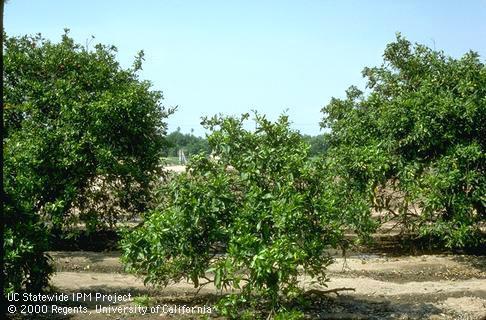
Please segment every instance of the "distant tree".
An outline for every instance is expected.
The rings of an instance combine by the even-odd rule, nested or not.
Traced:
[[[162,93],[150,89],[150,82],[138,80],[137,72],[142,67],[143,53],[138,54],[131,69],[122,69],[116,60],[116,47],[97,44],[93,51],[75,43],[66,30],[60,43],[53,43],[39,36],[9,37],[4,38],[4,70],[5,128],[3,145],[5,150],[4,174],[6,219],[5,241],[6,273],[10,290],[38,290],[45,285],[50,271],[44,252],[48,249],[47,235],[50,230],[64,230],[79,222],[85,222],[89,230],[115,224],[123,215],[146,210],[149,205],[151,184],[159,177],[160,169],[159,162],[165,142],[166,124],[164,120],[172,111],[161,106]]]
[[[322,126],[331,129],[330,143],[326,161],[333,164],[339,181],[347,181],[350,187],[361,189],[372,207],[401,223],[414,235],[434,237],[449,247],[479,246],[485,240],[481,236],[481,225],[485,223],[486,181],[486,68],[477,53],[469,52],[459,59],[455,59],[421,45],[414,45],[398,34],[396,41],[388,45],[385,51],[383,64],[379,67],[364,69],[363,74],[367,79],[367,94],[354,87],[349,88],[345,99],[334,99],[322,110],[325,115]]]
[[[325,135],[322,134],[320,135],[313,136],[309,135],[303,135],[303,139],[310,145],[310,152],[309,152],[311,157],[320,156],[324,155],[326,153],[328,146],[327,140]]]
[[[180,128],[177,130],[167,135],[167,141],[168,145],[166,149],[166,156],[174,157],[178,155],[178,151],[182,149],[188,157],[201,153],[208,155],[210,151],[207,139],[195,136],[191,133],[192,134],[184,134],[180,132]]]

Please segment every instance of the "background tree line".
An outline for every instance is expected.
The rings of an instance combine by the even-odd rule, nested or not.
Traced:
[[[191,133],[187,133],[185,134],[180,132],[180,128],[177,128],[176,131],[169,133],[166,137],[167,144],[163,152],[164,157],[178,157],[178,150],[183,150],[187,158],[200,153],[207,155],[211,154],[211,150],[207,138],[195,136]],[[303,139],[310,147],[310,157],[316,157],[322,155],[326,152],[328,145],[326,137],[323,134],[314,136],[310,135],[302,135]]]
[[[189,158],[194,155],[201,153],[208,155],[210,154],[210,149],[206,138],[199,137],[192,134],[187,133],[185,134],[180,132],[180,128],[177,128],[177,130],[171,133],[166,136],[167,146],[163,154],[166,157],[177,157],[179,150],[183,150],[187,158]]]

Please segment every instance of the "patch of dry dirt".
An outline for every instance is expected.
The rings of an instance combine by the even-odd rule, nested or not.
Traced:
[[[302,276],[301,281],[305,289],[329,289],[347,287],[356,290],[343,292],[339,295],[311,296],[306,314],[312,319],[486,319],[486,256],[440,255],[432,255],[393,257],[359,254],[345,259],[339,258],[328,268],[330,280],[327,288],[316,287],[309,278]],[[195,297],[196,290],[190,283],[178,283],[161,290],[154,290],[144,286],[142,281],[134,276],[123,273],[123,268],[119,260],[119,253],[71,252],[51,252],[57,271],[50,283],[61,292],[77,292],[130,293],[134,296],[148,295],[152,297],[152,304],[205,305],[213,301],[217,291],[213,286],[207,286]],[[89,319],[164,319],[168,314],[158,314],[146,315],[135,314],[121,316],[112,314],[95,314]],[[90,310],[95,310],[95,304],[86,304]],[[71,319],[83,319],[84,315],[75,315]],[[121,305],[133,305],[132,301]],[[177,318],[192,318],[187,316]]]
[[[117,273],[122,273],[124,269],[120,261],[120,252],[101,252],[79,251],[56,251],[48,253],[53,259],[55,270],[58,272],[72,271],[79,272],[94,272]]]
[[[329,275],[343,275],[366,277],[378,280],[399,283],[414,281],[467,280],[472,279],[486,279],[486,256],[446,255],[433,255],[390,257],[373,255],[374,256],[362,255],[358,255],[346,259],[340,258],[336,258],[334,263],[328,267]]]
[[[184,165],[171,165],[169,166],[165,166],[164,169],[169,171],[178,173],[183,172],[185,172],[186,166]]]

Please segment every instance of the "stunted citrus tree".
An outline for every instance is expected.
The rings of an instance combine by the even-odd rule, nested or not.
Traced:
[[[191,281],[196,288],[212,282],[218,289],[240,289],[239,292],[227,296],[219,302],[219,310],[222,315],[239,318],[241,309],[259,301],[275,310],[280,308],[282,302],[300,295],[298,276],[304,272],[322,284],[326,281],[325,267],[332,261],[325,249],[344,245],[344,229],[358,220],[356,213],[362,213],[362,207],[350,207],[338,194],[344,190],[326,188],[325,167],[310,161],[309,148],[300,134],[289,129],[288,119],[283,115],[275,124],[257,114],[255,131],[245,130],[244,124],[249,115],[244,115],[240,118],[228,117],[216,117],[204,120],[204,124],[211,132],[207,139],[215,157],[209,158],[202,156],[192,158],[186,172],[175,177],[163,192],[159,208],[147,214],[143,223],[126,234],[122,242],[123,258],[128,270],[143,276],[146,283],[163,286],[183,280]],[[364,232],[367,226],[361,226]]]
[[[323,110],[325,116],[322,125],[331,129],[328,159],[339,176],[357,189],[369,194],[368,203],[374,209],[404,226],[404,230],[416,236],[432,237],[447,247],[479,246],[485,241],[480,228],[485,224],[486,166],[486,125],[486,68],[476,53],[470,51],[458,60],[421,45],[413,45],[398,34],[396,41],[388,45],[385,51],[383,64],[379,67],[364,69],[363,74],[367,79],[368,90],[363,92],[352,86],[348,91],[345,99],[333,99]]]
[[[5,244],[6,248],[6,274],[11,289],[37,290],[45,285],[49,269],[44,252],[48,247],[47,233],[54,229],[60,230],[81,222],[91,230],[116,223],[121,215],[145,210],[149,205],[151,183],[157,179],[166,128],[164,120],[171,112],[161,106],[162,93],[151,90],[149,82],[140,80],[136,72],[141,69],[143,54],[137,57],[132,68],[122,69],[116,59],[116,48],[99,44],[91,50],[74,42],[66,32],[59,43],[53,43],[39,36],[5,37],[4,61],[5,138],[3,142],[5,153],[4,174],[6,219]]]

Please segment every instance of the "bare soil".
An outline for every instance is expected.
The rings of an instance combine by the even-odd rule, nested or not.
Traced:
[[[324,290],[338,288],[352,288],[356,291],[343,291],[338,295],[311,295],[304,311],[308,319],[481,319],[486,319],[486,256],[454,255],[392,256],[372,254],[355,254],[346,258],[338,258],[328,269],[329,281],[328,288],[322,288],[312,284],[312,279],[303,275],[301,279],[302,286],[309,290],[313,289]],[[57,271],[51,279],[51,284],[57,291],[67,293],[78,293],[129,294],[133,297],[150,296],[149,306],[177,305],[196,306],[211,306],[219,294],[214,287],[207,286],[196,295],[196,289],[189,283],[178,283],[159,290],[144,286],[143,281],[124,272],[117,252],[51,252]],[[97,313],[96,307],[100,302],[86,302],[82,305],[87,307],[91,314],[70,314],[69,319],[178,319],[199,318],[195,316],[158,312],[142,315],[138,312],[121,314],[116,312],[110,313]],[[136,306],[134,300],[114,304],[110,303],[100,303],[104,306]]]
[[[170,165],[163,168],[169,171],[178,173],[183,172],[185,171],[186,167],[185,165]]]

